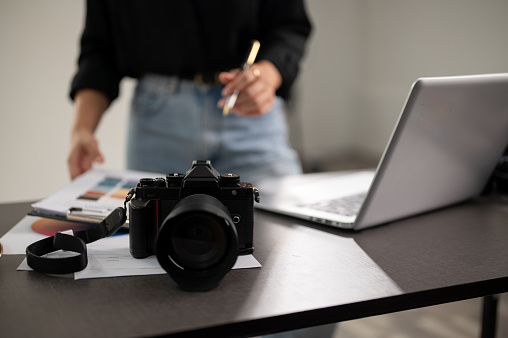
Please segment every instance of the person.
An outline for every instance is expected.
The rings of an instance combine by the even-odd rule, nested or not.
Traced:
[[[297,154],[289,144],[284,102],[289,96],[312,28],[302,0],[271,0],[245,1],[224,0],[160,1],[143,1],[87,0],[86,5],[86,18],[81,40],[77,71],[72,80],[69,97],[75,102],[68,167],[72,179],[93,167],[93,163],[104,163],[104,158],[94,133],[108,107],[119,95],[119,83],[124,76],[138,79],[131,105],[127,138],[127,168],[161,173],[187,172],[193,160],[206,159],[221,173],[230,172],[240,174],[242,181],[255,183],[262,177],[301,173],[301,165]],[[260,40],[261,46],[256,61],[249,70],[243,72],[239,69],[253,39]],[[235,91],[239,91],[239,96],[229,115],[223,116],[222,111],[226,98]]]
[[[254,183],[266,176],[276,176],[302,173],[301,165],[297,154],[289,145],[284,103],[289,97],[311,30],[311,25],[302,0],[259,0],[247,1],[225,0],[146,1],[128,0],[87,0],[85,25],[81,40],[77,71],[71,83],[70,95],[75,107],[68,164],[71,179],[92,168],[94,162],[103,163],[104,158],[94,133],[105,111],[119,95],[119,84],[122,78],[130,77],[138,80],[131,104],[127,140],[127,168],[162,173],[187,172],[193,160],[209,160],[220,173],[230,172],[240,174],[242,181]],[[239,71],[253,39],[258,40],[261,45],[256,61],[249,70]],[[320,328],[289,332],[289,336],[297,334],[329,336],[335,326],[331,325]],[[222,110],[228,96],[236,91],[240,94],[229,115],[224,116]]]

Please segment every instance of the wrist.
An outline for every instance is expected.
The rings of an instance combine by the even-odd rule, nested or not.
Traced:
[[[93,134],[98,125],[103,114],[109,105],[109,101],[105,95],[93,89],[84,89],[77,92],[75,96],[75,107],[74,120],[71,129],[71,134]]]
[[[71,138],[77,138],[90,137],[94,137],[94,130],[91,128],[83,126],[73,126],[75,127],[71,128]]]
[[[271,62],[267,60],[261,60],[255,63],[252,67],[259,69],[261,76],[266,83],[276,90],[279,89],[282,84],[282,77],[276,66]]]

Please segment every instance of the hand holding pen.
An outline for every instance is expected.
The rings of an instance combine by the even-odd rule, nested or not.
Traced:
[[[222,91],[223,98],[218,102],[218,106],[223,109],[224,115],[231,113],[244,116],[257,116],[262,115],[268,112],[275,101],[275,93],[282,83],[282,78],[276,67],[269,61],[263,60],[253,63],[252,55],[256,55],[259,48],[259,42],[254,41],[250,51],[249,56],[242,69],[236,69],[229,72],[224,72],[219,75],[219,79],[225,86]]]
[[[250,69],[256,58],[260,47],[259,41],[255,40],[252,43],[247,59],[242,67],[242,71],[244,72]],[[239,89],[236,89],[227,99],[224,105],[223,110],[223,115],[228,115],[230,110],[234,107],[239,94]],[[260,73],[259,69],[255,68],[252,71],[255,77],[259,77]]]

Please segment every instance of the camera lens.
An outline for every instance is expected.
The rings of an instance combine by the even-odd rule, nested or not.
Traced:
[[[171,255],[176,264],[182,267],[194,269],[205,269],[217,264],[224,255],[227,249],[227,236],[224,229],[226,225],[224,221],[217,217],[201,212],[184,215],[173,228],[173,233],[171,237]]]
[[[156,242],[156,253],[158,261],[177,285],[183,289],[193,291],[203,291],[215,288],[230,270],[236,261],[238,254],[238,239],[236,229],[227,208],[215,197],[204,194],[194,194],[181,199],[174,207],[161,225]]]

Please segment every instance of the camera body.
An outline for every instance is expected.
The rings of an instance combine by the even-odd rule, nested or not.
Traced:
[[[135,198],[130,200],[129,211],[130,253],[135,258],[143,258],[156,254],[159,261],[174,280],[176,275],[185,275],[183,282],[175,281],[186,289],[206,289],[214,286],[188,286],[205,275],[220,275],[216,269],[229,271],[239,255],[251,254],[253,250],[254,201],[259,201],[259,192],[249,183],[241,182],[238,174],[219,174],[211,165],[210,161],[195,161],[185,175],[179,173],[169,174],[164,178],[145,178],[140,180],[135,190]]]

